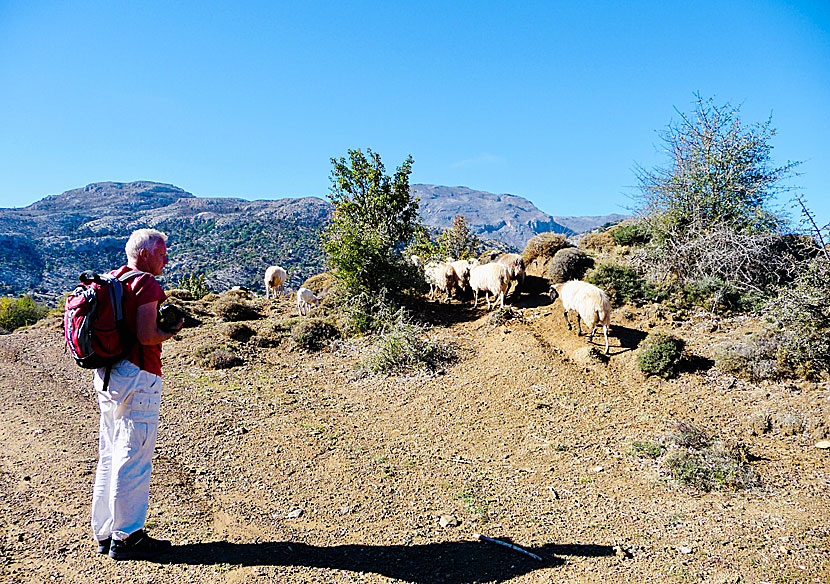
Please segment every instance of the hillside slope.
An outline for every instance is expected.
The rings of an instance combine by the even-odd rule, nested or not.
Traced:
[[[258,334],[248,343],[233,342],[206,302],[188,304],[200,323],[164,345],[165,393],[151,495],[150,528],[155,535],[172,539],[176,548],[158,561],[118,564],[93,552],[87,517],[96,453],[97,412],[88,372],[77,368],[63,350],[57,318],[0,338],[0,422],[4,447],[0,457],[0,580],[25,583],[55,580],[82,584],[113,580],[210,583],[272,582],[657,582],[824,582],[830,578],[830,508],[826,505],[830,458],[812,445],[830,426],[827,384],[751,385],[702,367],[670,381],[643,378],[634,365],[637,344],[650,327],[671,328],[689,340],[689,350],[704,362],[719,337],[739,332],[740,321],[719,321],[717,334],[705,318],[673,323],[645,310],[628,307],[614,311],[610,359],[605,360],[586,353],[587,340],[566,329],[558,304],[528,295],[512,299],[522,318],[491,327],[485,310],[473,310],[470,303],[426,304],[421,317],[435,323],[431,337],[456,346],[459,359],[441,371],[365,377],[354,369],[366,350],[366,340],[341,341],[313,355],[294,348],[288,339],[269,349],[254,340],[273,334],[296,311],[289,299],[253,300],[263,317],[249,323]],[[744,446],[762,484],[753,490],[700,492],[672,485],[649,459],[634,455],[633,444],[670,431],[676,421],[691,422]],[[194,355],[204,346],[225,346],[245,359],[244,366],[217,371],[203,369]],[[475,539],[476,533],[509,540],[542,557],[543,562]],[[761,414],[774,421],[760,431],[754,422]]]

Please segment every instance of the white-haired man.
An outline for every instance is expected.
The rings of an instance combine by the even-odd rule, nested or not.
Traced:
[[[92,383],[97,392],[100,411],[99,438],[99,456],[96,471],[92,505],[92,530],[100,551],[117,560],[150,558],[171,549],[170,541],[153,539],[145,533],[144,528],[148,507],[151,466],[158,428],[159,406],[162,392],[161,367],[161,343],[176,334],[159,329],[157,322],[158,307],[167,297],[154,276],[160,276],[167,261],[166,234],[153,229],[139,229],[131,234],[125,248],[128,263],[110,273],[116,277],[135,272],[124,283],[123,310],[127,326],[135,339],[127,357],[113,365],[105,385],[106,368],[95,370]],[[184,321],[183,317],[175,329],[180,329]]]

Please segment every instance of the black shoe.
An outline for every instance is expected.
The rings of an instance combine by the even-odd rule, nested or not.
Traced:
[[[107,538],[105,539],[97,541],[97,549],[98,553],[103,554],[108,554],[111,546],[111,538]]]
[[[144,559],[148,559],[171,550],[171,542],[166,540],[159,540],[152,538],[141,529],[133,533],[125,540],[112,540],[108,555],[115,560]]]

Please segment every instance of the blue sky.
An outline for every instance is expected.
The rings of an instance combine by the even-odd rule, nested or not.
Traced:
[[[744,123],[771,120],[778,133],[772,140],[774,163],[804,160],[790,186],[800,187],[818,221],[830,221],[830,2],[723,1],[669,2],[432,2],[214,2],[0,0],[0,207],[18,207],[91,182],[147,180],[170,183],[202,197],[224,196],[258,199],[327,195],[332,158],[344,156],[351,147],[379,152],[390,174],[411,153],[415,160],[411,183],[430,183],[521,195],[552,215],[600,215],[625,211],[636,204],[634,167],[663,164],[657,133],[693,107],[695,93],[740,106]]]

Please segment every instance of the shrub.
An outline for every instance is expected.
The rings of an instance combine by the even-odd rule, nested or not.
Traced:
[[[500,307],[490,312],[487,322],[490,326],[495,327],[502,325],[511,320],[522,320],[522,313],[508,306],[502,308]]]
[[[9,298],[0,298],[0,329],[10,332],[18,328],[30,325],[45,317],[49,313],[49,309],[45,306],[34,301],[30,295],[23,295],[19,299]]]
[[[753,382],[765,379],[776,379],[785,375],[778,363],[777,354],[781,343],[779,336],[771,331],[754,332],[743,339],[727,341],[720,344],[715,348],[715,366],[719,370]]]
[[[196,350],[195,355],[199,361],[200,366],[207,369],[225,369],[241,365],[245,362],[239,355],[234,354],[231,350],[226,347],[217,347],[214,345],[207,345]]]
[[[294,326],[291,333],[294,341],[297,345],[307,350],[313,351],[317,351],[327,346],[330,341],[340,336],[337,328],[327,320],[314,317],[310,317],[302,320]]]
[[[655,296],[655,292],[635,270],[623,266],[612,264],[600,264],[585,275],[586,281],[602,289],[608,294],[612,306],[619,306],[625,303],[634,303],[645,300],[652,300]]]
[[[337,290],[333,301],[337,309],[340,327],[346,335],[359,335],[382,329],[393,322],[397,311],[384,292],[376,296],[365,292],[352,296],[348,296]]]
[[[258,318],[260,315],[247,301],[229,296],[223,295],[216,300],[213,305],[214,312],[221,318],[226,321],[232,321],[252,320]]]
[[[816,377],[819,373],[830,371],[830,260],[821,255],[809,262],[798,277],[792,287],[781,290],[777,299],[771,300],[763,310],[778,326],[781,343],[777,354],[778,364],[784,370],[803,377]]]
[[[714,314],[722,314],[728,312],[751,312],[760,310],[764,299],[760,294],[749,291],[743,293],[733,285],[717,278],[705,278],[701,280],[689,282],[683,286],[680,292],[681,301],[684,305],[699,306],[704,308]]]
[[[194,299],[193,294],[188,290],[181,288],[174,288],[164,291],[169,299],[173,299],[185,301],[193,301]]]
[[[610,232],[606,231],[587,233],[579,240],[579,247],[586,250],[603,251],[610,251],[613,247],[615,242]]]
[[[552,232],[543,232],[532,237],[528,242],[522,254],[525,261],[526,265],[533,261],[536,257],[553,257],[559,250],[567,247],[571,247],[571,244],[567,242],[566,235]]]
[[[556,252],[550,265],[549,270],[549,278],[552,284],[559,283],[571,280],[578,280],[582,278],[587,270],[594,265],[594,260],[584,252],[576,248],[563,248]]]
[[[178,283],[178,289],[185,290],[191,293],[193,299],[199,300],[211,292],[205,281],[205,277],[203,273],[196,274],[195,272],[183,276]]]
[[[652,332],[645,338],[640,347],[637,359],[639,370],[648,375],[656,375],[666,378],[672,377],[677,374],[685,343],[683,340],[663,332]]]
[[[379,334],[362,366],[366,370],[376,373],[390,372],[397,369],[412,369],[420,367],[434,369],[441,363],[449,360],[454,356],[451,347],[441,345],[429,339],[424,338],[424,329],[410,320],[402,309],[395,313],[393,322]]]
[[[637,223],[630,223],[632,224],[620,225],[610,231],[611,236],[616,244],[628,247],[645,243],[648,241],[648,232],[644,225]]]
[[[226,326],[225,333],[230,339],[242,342],[247,342],[257,333],[250,326],[244,323],[234,322]]]
[[[712,490],[749,488],[759,484],[759,477],[749,465],[744,462],[745,453],[740,446],[730,447],[722,441],[711,436],[704,430],[688,423],[679,422],[675,431],[659,439],[656,443],[635,441],[632,445],[632,453],[637,456],[644,456],[658,461],[661,469],[680,484],[707,492]]]

